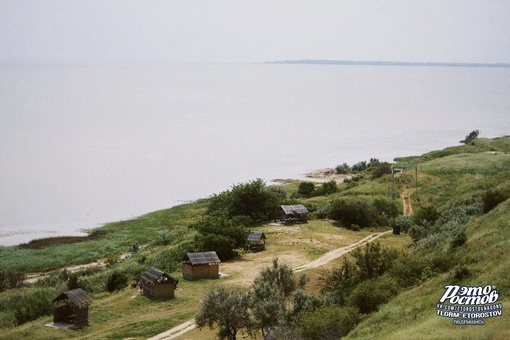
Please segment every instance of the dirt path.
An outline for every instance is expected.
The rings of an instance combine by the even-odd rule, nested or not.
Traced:
[[[372,234],[353,244],[333,250],[323,255],[319,258],[313,261],[306,264],[293,269],[293,272],[298,272],[309,269],[318,267],[324,265],[333,260],[348,253],[353,250],[363,245],[363,244],[371,242],[382,236],[391,232],[392,230],[388,231],[377,233]]]
[[[413,214],[413,209],[411,203],[410,195],[408,193],[406,188],[404,187],[400,195],[401,199],[402,199],[403,209],[403,215],[405,216],[409,216]]]
[[[295,273],[324,265],[333,260],[344,255],[357,248],[365,244],[373,241],[382,236],[391,232],[391,230],[383,232],[375,233],[368,236],[359,241],[348,246],[337,248],[323,255],[319,258],[313,261],[298,267],[292,269]],[[170,340],[175,339],[183,334],[197,327],[196,326],[193,319],[157,335],[147,340]]]

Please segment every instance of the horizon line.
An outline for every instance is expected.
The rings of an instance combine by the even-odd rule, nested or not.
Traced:
[[[315,59],[299,59],[295,60],[286,60],[266,61],[263,63],[274,64],[310,64],[333,65],[361,65],[384,66],[425,66],[448,67],[481,67],[504,68],[510,68],[510,63],[479,63],[457,62],[420,62],[398,61],[367,61],[345,60]]]

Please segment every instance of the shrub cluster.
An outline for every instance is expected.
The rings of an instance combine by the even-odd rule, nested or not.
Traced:
[[[25,279],[26,275],[22,273],[8,270],[7,271],[3,270],[5,271],[0,271],[0,292],[4,291],[7,289],[9,289],[21,287],[22,284]]]
[[[304,198],[308,198],[312,197],[329,195],[338,192],[338,187],[336,181],[333,180],[317,185],[315,183],[306,181],[299,184],[297,192],[292,196],[295,198],[301,197]]]
[[[8,298],[1,301],[0,306],[0,312],[8,312],[8,314],[3,314],[12,316],[12,318],[5,318],[5,320],[0,321],[0,328],[17,326],[30,321],[35,320],[43,316],[51,315],[53,311],[53,306],[51,301],[55,296],[55,291],[52,289],[48,289],[40,289],[28,291],[21,291],[12,295]]]
[[[449,244],[450,248],[455,248],[463,245],[467,242],[466,225],[471,216],[475,216],[482,213],[482,203],[477,195],[470,195],[450,201],[439,210],[432,206],[420,209],[414,216],[413,220],[414,224],[409,229],[408,233],[417,245],[416,249],[440,249],[449,239]]]
[[[329,214],[329,218],[338,221],[344,226],[352,229],[353,224],[362,228],[384,226],[390,225],[390,220],[398,216],[399,212],[399,207],[391,200],[380,198],[373,199],[363,198],[343,198],[333,200],[330,206]]]
[[[282,199],[282,193],[266,186],[266,184],[260,179],[236,185],[230,190],[225,191],[219,194],[214,195],[210,198],[207,213],[209,215],[219,215],[227,218],[231,218],[244,216],[247,220],[249,224],[256,222],[262,222],[274,219],[280,214],[279,206]]]

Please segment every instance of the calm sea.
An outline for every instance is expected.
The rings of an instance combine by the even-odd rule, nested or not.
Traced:
[[[0,245],[14,245],[36,238],[76,234],[107,222],[130,218],[223,191],[238,183],[260,178],[268,182],[272,179],[298,177],[308,171],[375,158],[390,161],[399,156],[418,155],[428,151],[455,145],[472,130],[479,129],[482,137],[495,137],[510,134],[510,68],[419,67],[253,64],[154,64],[83,65],[0,65]]]

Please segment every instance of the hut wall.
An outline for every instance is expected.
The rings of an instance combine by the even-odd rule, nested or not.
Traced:
[[[80,326],[84,325],[88,325],[88,308],[74,308],[69,305],[62,305],[54,309],[54,323],[60,322],[71,323]]]
[[[69,322],[69,316],[73,314],[73,311],[69,305],[62,305],[55,308],[54,309],[54,323],[61,322]]]
[[[174,298],[175,285],[173,283],[169,283],[161,284],[163,283],[159,283],[157,284],[144,284],[142,290],[143,288],[143,294],[150,297],[159,298]]]
[[[88,308],[81,308],[76,310],[75,311],[75,315],[76,319],[75,320],[75,324],[79,326],[88,325]]]
[[[211,278],[215,279],[219,277],[219,264],[209,264],[192,266],[192,265],[185,263],[183,266],[183,276],[185,279],[192,280],[204,279]]]

